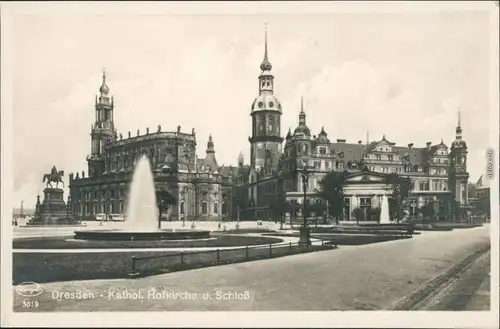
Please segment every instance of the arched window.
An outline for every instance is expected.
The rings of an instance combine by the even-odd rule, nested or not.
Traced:
[[[227,209],[225,208],[227,208],[226,203],[223,202],[221,206],[221,212],[222,214],[226,214],[227,213]]]
[[[213,209],[214,214],[217,214],[218,212],[218,203],[216,202],[214,202]]]
[[[185,208],[184,202],[185,201],[181,201],[180,204],[180,214],[184,214],[185,211],[184,206]]]
[[[208,206],[207,202],[203,202],[202,205],[202,214],[205,215],[208,213]]]

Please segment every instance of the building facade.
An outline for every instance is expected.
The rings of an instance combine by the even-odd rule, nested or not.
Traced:
[[[235,185],[235,203],[243,210],[242,216],[246,219],[271,219],[273,215],[272,202],[276,202],[276,195],[282,195],[291,202],[301,204],[305,201],[301,173],[304,163],[309,169],[309,175],[306,199],[313,203],[318,202],[321,180],[329,171],[345,171],[349,173],[344,191],[345,199],[345,220],[353,219],[352,210],[358,207],[367,211],[379,204],[382,196],[392,197],[391,187],[385,183],[385,177],[393,172],[411,180],[411,189],[408,212],[411,215],[417,215],[419,209],[429,203],[433,205],[436,218],[440,220],[449,220],[457,216],[457,209],[468,208],[467,184],[469,176],[467,172],[467,146],[462,137],[462,129],[459,116],[455,139],[449,148],[443,141],[434,145],[429,141],[424,147],[415,147],[412,142],[406,146],[400,146],[383,136],[380,140],[350,143],[341,138],[332,143],[323,127],[317,135],[313,134],[307,124],[303,97],[301,101],[297,127],[292,131],[290,128],[284,140],[281,136],[280,118],[283,112],[281,105],[274,94],[274,77],[271,72],[272,66],[268,58],[267,37],[266,33],[265,51],[259,78],[259,95],[251,105],[251,114],[252,135],[249,139],[251,159],[249,167],[240,164]]]
[[[92,219],[98,213],[113,214],[126,214],[127,199],[135,165],[140,157],[147,156],[152,170],[156,190],[164,190],[172,195],[176,202],[169,210],[167,216],[171,220],[218,220],[222,215],[231,211],[232,191],[231,170],[225,169],[223,174],[216,161],[214,144],[211,135],[207,143],[205,158],[197,158],[196,153],[197,142],[194,128],[190,133],[182,133],[180,125],[175,132],[163,132],[160,125],[154,133],[147,128],[145,134],[140,134],[139,129],[134,137],[129,130],[127,137],[118,132],[114,125],[114,99],[110,96],[104,73],[102,85],[99,90],[100,94],[95,103],[95,121],[91,128],[91,141],[90,153],[87,158],[88,168],[87,175],[83,172],[69,175],[70,204],[73,216],[83,219]]]

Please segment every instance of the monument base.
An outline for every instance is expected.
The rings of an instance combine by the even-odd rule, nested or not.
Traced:
[[[309,227],[307,227],[301,226],[299,230],[300,234],[299,239],[299,246],[302,248],[308,248],[311,246],[310,233],[311,232]]]
[[[28,226],[37,226],[66,225],[73,225],[78,224],[78,221],[73,219],[68,210],[63,198],[64,191],[62,189],[54,188],[46,188],[44,191],[44,199],[41,204],[37,204],[34,218],[27,223]]]

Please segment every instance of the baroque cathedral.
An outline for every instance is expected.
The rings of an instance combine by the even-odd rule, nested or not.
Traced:
[[[455,139],[449,148],[444,142],[417,147],[412,143],[399,147],[384,136],[379,141],[348,143],[344,138],[331,141],[323,128],[317,134],[313,134],[307,124],[303,98],[301,101],[297,127],[282,137],[281,120],[283,109],[274,92],[274,76],[268,54],[267,31],[266,31],[263,60],[260,66],[259,95],[254,99],[250,110],[252,133],[248,140],[250,145],[250,163],[246,165],[241,152],[236,166],[219,166],[216,159],[214,142],[210,136],[206,146],[206,158],[198,158],[196,154],[197,143],[195,129],[186,134],[179,125],[176,131],[163,131],[160,125],[154,132],[147,129],[143,135],[138,131],[133,137],[130,131],[124,137],[114,126],[114,102],[107,85],[105,73],[95,104],[95,121],[91,128],[91,149],[87,157],[88,171],[70,175],[70,196],[68,201],[75,217],[88,220],[99,213],[125,213],[128,190],[136,161],[144,154],[149,160],[153,173],[156,189],[169,192],[176,201],[167,214],[169,220],[219,220],[223,219],[260,220],[276,219],[271,204],[279,195],[298,205],[303,202],[304,194],[300,173],[305,163],[309,169],[309,182],[306,193],[308,202],[318,202],[321,178],[330,171],[344,171],[348,173],[347,184],[344,188],[344,220],[353,220],[353,209],[360,207],[367,213],[374,205],[374,201],[385,195],[390,198],[391,192],[384,179],[392,172],[411,179],[410,215],[415,215],[418,209],[429,203],[433,204],[437,219],[447,220],[452,217],[456,208],[468,207],[467,182],[467,144],[462,138],[462,129],[459,116]]]

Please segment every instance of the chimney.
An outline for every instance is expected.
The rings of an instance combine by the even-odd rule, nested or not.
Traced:
[[[414,143],[409,143],[408,146],[409,149],[411,150],[414,145]]]
[[[428,150],[430,150],[432,142],[428,142],[426,143],[427,149]]]
[[[346,141],[346,139],[337,139],[337,142],[340,143],[345,143]]]

